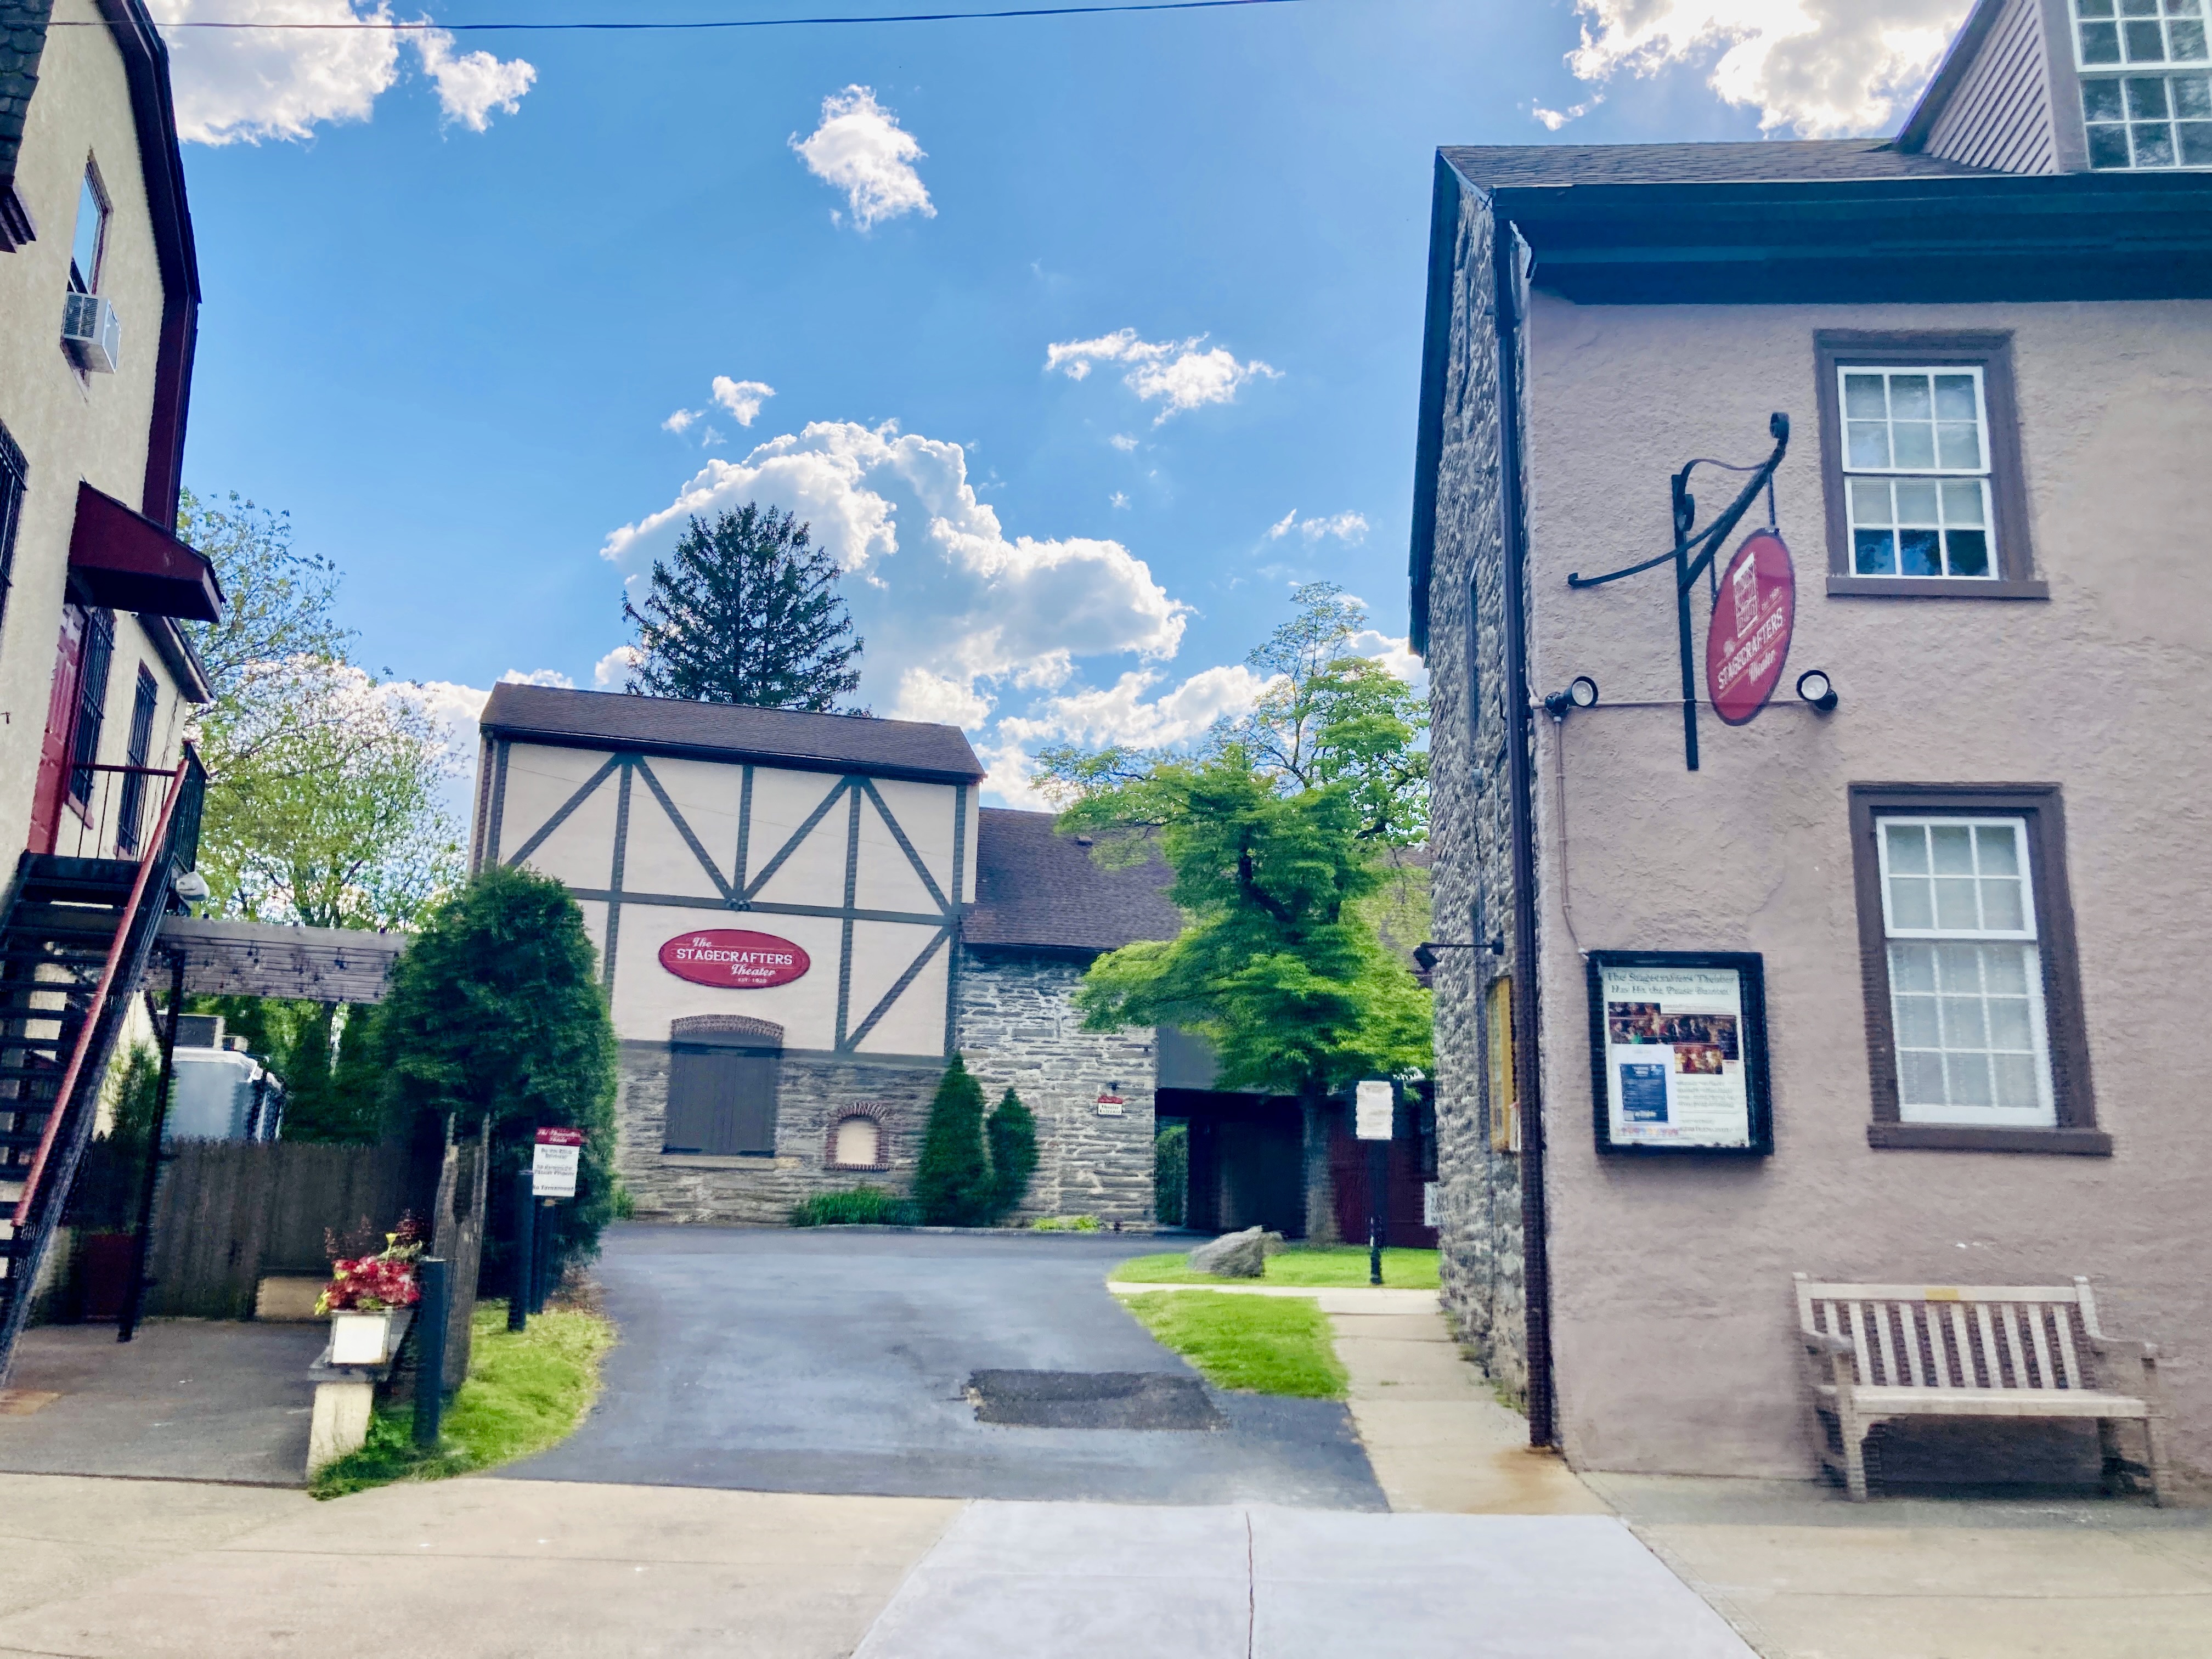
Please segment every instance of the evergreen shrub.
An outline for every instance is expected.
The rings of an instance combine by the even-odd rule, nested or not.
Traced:
[[[1035,1118],[1010,1085],[989,1116],[985,1130],[991,1169],[991,1203],[988,1220],[1000,1222],[1021,1205],[1039,1161]]]
[[[914,1199],[925,1224],[966,1226],[987,1224],[994,1195],[984,1139],[984,1100],[981,1087],[956,1054],[939,1084],[933,1099],[913,1187]]]

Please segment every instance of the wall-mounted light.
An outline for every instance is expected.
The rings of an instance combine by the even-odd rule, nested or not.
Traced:
[[[1801,675],[1796,682],[1796,695],[1816,710],[1824,714],[1832,712],[1840,700],[1830,677],[1824,670],[1812,669]]]
[[[1594,679],[1587,676],[1578,676],[1563,690],[1547,695],[1543,701],[1543,706],[1554,720],[1563,720],[1570,709],[1589,709],[1599,702],[1599,687]]]

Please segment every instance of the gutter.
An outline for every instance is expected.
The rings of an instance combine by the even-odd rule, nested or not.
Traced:
[[[1528,675],[1527,533],[1522,489],[1524,438],[1522,419],[1519,235],[1511,222],[1497,214],[1492,204],[1492,273],[1497,344],[1501,519],[1504,542],[1505,703],[1511,726],[1508,768],[1510,864],[1513,883],[1513,959],[1518,984],[1512,1000],[1516,1096],[1521,1104],[1522,1138],[1521,1178],[1525,1334],[1529,1443],[1536,1447],[1557,1444],[1546,1192],[1545,1134],[1540,1043],[1541,964],[1538,955],[1537,878],[1534,816],[1533,700]]]

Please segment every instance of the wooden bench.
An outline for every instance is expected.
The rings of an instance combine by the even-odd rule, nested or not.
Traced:
[[[2147,1480],[2154,1504],[2168,1502],[2169,1476],[2164,1444],[2166,1413],[2154,1344],[2110,1338],[2100,1329],[2092,1286],[2081,1277],[2065,1286],[1950,1286],[1818,1283],[1795,1274],[1801,1334],[1808,1356],[1814,1442],[1824,1465],[1840,1471],[1853,1502],[1868,1498],[1863,1442],[1873,1425],[1900,1418],[2092,1419],[2097,1422],[2108,1490],[2130,1474]],[[2122,1456],[2117,1426],[2123,1419],[2142,1423],[2146,1456],[2140,1464]]]

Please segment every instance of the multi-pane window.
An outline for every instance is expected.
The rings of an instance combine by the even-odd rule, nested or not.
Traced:
[[[2009,817],[1883,817],[1878,820],[1880,872],[1890,983],[1899,1115],[1901,1122],[2022,1127],[2056,1124],[2043,980],[2025,820]]]
[[[2074,0],[2076,46],[2088,155],[2092,167],[2148,169],[2212,166],[2212,51],[2208,51],[2206,0]]]
[[[1843,420],[1843,467],[1853,574],[1865,576],[1988,578],[1997,574],[1992,546],[1990,451],[1983,372],[1978,367],[1844,367],[1838,369]]]

